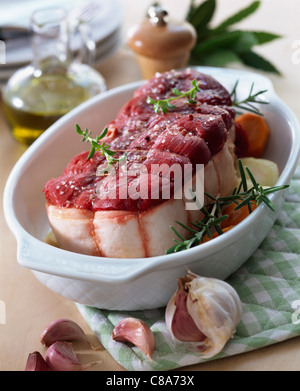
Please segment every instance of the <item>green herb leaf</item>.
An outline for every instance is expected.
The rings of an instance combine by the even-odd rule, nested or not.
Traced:
[[[279,36],[269,33],[250,31],[235,30],[233,31],[227,31],[221,34],[213,35],[205,40],[197,44],[192,53],[208,53],[215,50],[217,47],[221,50],[227,49],[231,52],[238,54],[239,53],[248,52],[253,46],[260,45],[274,39]],[[218,51],[213,53],[219,53],[219,49]]]
[[[259,7],[261,3],[260,1],[255,1],[252,3],[247,7],[241,10],[235,14],[223,21],[220,25],[213,29],[214,32],[221,32],[225,31],[228,27],[239,22],[254,13]]]
[[[247,51],[249,52],[239,53],[239,56],[244,64],[267,72],[272,72],[281,75],[281,72],[269,61],[256,53],[252,51]]]
[[[250,50],[251,50],[252,47],[258,44],[258,41],[253,33],[248,31],[240,31],[240,37],[234,44],[232,48],[233,51],[237,53],[246,52]]]
[[[194,99],[196,95],[196,92],[200,91],[199,87],[201,83],[201,81],[196,82],[196,78],[192,82],[193,87],[189,90],[185,92],[181,92],[177,89],[173,89],[172,92],[173,92],[175,96],[165,99],[160,100],[156,100],[148,96],[145,103],[152,104],[153,108],[156,113],[161,113],[165,114],[170,108],[174,108],[176,107],[169,102],[183,98],[187,98],[186,99],[189,104],[195,104],[196,102]]]
[[[75,125],[76,131],[77,133],[83,137],[81,141],[86,142],[90,142],[91,144],[91,148],[89,153],[87,159],[91,159],[94,155],[96,151],[100,151],[104,157],[105,157],[108,163],[108,166],[104,169],[98,172],[104,172],[108,170],[108,169],[113,163],[123,161],[127,156],[126,152],[122,157],[117,159],[112,157],[116,152],[109,149],[110,146],[104,142],[103,141],[100,145],[99,143],[100,139],[104,138],[106,136],[108,129],[107,127],[103,130],[101,134],[94,139],[91,137],[91,133],[88,129],[82,130],[78,124]]]
[[[255,38],[257,42],[257,45],[261,45],[272,41],[276,39],[282,38],[282,36],[280,35],[267,32],[259,31],[251,31],[251,33]]]
[[[212,236],[212,228],[221,235],[223,233],[220,224],[228,218],[228,215],[222,215],[221,208],[232,203],[236,204],[235,211],[247,205],[249,210],[249,215],[253,210],[252,206],[256,203],[257,205],[264,203],[270,210],[275,211],[275,207],[268,197],[269,194],[286,189],[290,185],[275,186],[270,188],[264,189],[255,179],[249,168],[243,166],[240,159],[238,163],[241,179],[239,186],[233,192],[231,196],[219,197],[216,198],[208,194],[206,194],[212,201],[210,204],[200,208],[204,215],[202,221],[196,220],[190,224],[196,229],[177,221],[175,222],[190,233],[186,240],[172,225],[171,228],[176,235],[181,240],[174,239],[176,245],[166,250],[166,254],[182,251],[198,245],[203,241],[205,233],[210,239]],[[254,185],[249,189],[248,189],[245,170]]]
[[[255,93],[253,93],[254,83],[252,83],[250,90],[250,91],[247,97],[241,100],[240,101],[237,97],[237,88],[239,80],[237,80],[234,86],[230,95],[231,95],[232,101],[232,105],[239,109],[245,110],[262,116],[263,115],[260,111],[258,107],[254,106],[255,103],[264,104],[268,104],[269,102],[261,100],[257,100],[258,97],[266,92],[268,90],[261,90]],[[241,111],[237,110],[236,110],[238,114]]]
[[[242,32],[238,30],[237,31],[233,31],[225,32],[222,34],[214,35],[210,37],[205,40],[201,41],[194,47],[193,51],[193,55],[198,55],[211,52],[216,49],[220,50],[221,49],[225,49],[229,48],[230,49],[240,38],[242,34]]]
[[[92,146],[91,148],[87,159],[89,160],[90,159],[94,156],[95,151],[95,147]]]
[[[245,171],[246,171],[253,185],[256,190],[259,190],[259,186],[250,170],[249,169],[248,167],[245,167]]]
[[[195,6],[194,1],[191,1],[191,3],[186,19],[189,22],[194,26],[197,31],[198,34],[206,30],[208,24],[211,20],[215,11],[216,5],[216,1],[214,0],[207,0],[203,2],[198,6]]]
[[[281,38],[281,36],[277,34],[261,31],[244,31],[230,29],[233,25],[241,21],[252,14],[259,8],[261,1],[253,1],[250,5],[231,16],[214,28],[211,28],[209,24],[213,17],[216,7],[216,1],[205,1],[196,7],[196,0],[191,0],[190,7],[185,19],[194,26],[197,32],[197,42],[191,53],[189,64],[196,65],[201,65],[224,66],[230,63],[239,62],[251,67],[280,75],[279,71],[272,63],[253,52],[253,47]]]
[[[108,127],[105,127],[101,134],[97,138],[98,141],[106,136],[106,135],[108,131]]]
[[[239,56],[235,53],[233,51],[224,49],[220,49],[220,50],[214,52],[210,54],[204,54],[201,58],[201,64],[204,65],[220,67],[224,66],[231,63],[236,63],[240,62],[241,63],[242,61]],[[199,62],[197,59],[195,64],[198,64]]]

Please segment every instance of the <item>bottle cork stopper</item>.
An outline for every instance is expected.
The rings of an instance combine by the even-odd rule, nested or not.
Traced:
[[[128,44],[135,54],[144,78],[148,79],[155,75],[156,72],[162,72],[185,67],[188,62],[192,48],[195,47],[197,35],[195,29],[190,23],[173,21],[167,22],[168,12],[159,6],[152,6],[148,11],[149,18],[145,19],[142,23],[133,26],[129,29],[127,39]]]

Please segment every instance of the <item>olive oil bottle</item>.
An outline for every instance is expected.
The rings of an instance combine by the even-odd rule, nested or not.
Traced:
[[[59,8],[37,10],[32,16],[31,23],[34,34],[33,39],[33,50],[34,58],[32,64],[18,70],[8,81],[2,92],[3,111],[14,137],[23,144],[29,145],[57,120],[66,113],[91,97],[102,92],[106,89],[105,82],[102,76],[89,65],[73,60],[70,49],[70,31],[64,9]]]

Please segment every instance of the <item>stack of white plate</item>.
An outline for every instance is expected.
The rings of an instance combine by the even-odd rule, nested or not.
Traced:
[[[0,4],[0,29],[6,26],[24,27],[29,29],[29,22],[33,11],[42,7],[44,8],[48,7],[59,6],[63,8],[68,12],[72,12],[78,7],[79,9],[91,2],[96,6],[95,14],[89,23],[91,28],[93,38],[96,44],[95,65],[99,65],[102,61],[112,55],[120,45],[121,39],[122,11],[122,6],[119,0],[43,0],[43,3],[39,0],[2,0]],[[10,39],[5,42],[5,64],[0,64],[0,84],[4,84],[7,80],[16,70],[25,65],[30,63],[33,59],[31,36],[26,36]]]

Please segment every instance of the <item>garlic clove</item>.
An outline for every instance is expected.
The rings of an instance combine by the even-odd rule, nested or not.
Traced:
[[[154,335],[148,325],[144,322],[138,319],[129,317],[122,320],[115,326],[113,330],[112,335],[113,340],[120,342],[129,342],[133,344],[137,347],[147,356],[151,359],[153,351],[154,351],[155,343]]]
[[[77,371],[81,370],[82,366],[72,347],[70,343],[61,341],[54,342],[47,350],[45,357],[46,362],[50,370],[55,371]]]
[[[206,337],[199,329],[188,312],[186,304],[188,293],[185,288],[186,279],[182,278],[178,280],[178,289],[169,302],[166,310],[168,314],[167,320],[167,324],[168,328],[172,331],[173,336],[179,341],[203,341]]]
[[[188,311],[195,323],[207,337],[205,345],[205,351],[206,357],[212,357],[221,351],[228,340],[232,337],[241,318],[242,313],[241,302],[235,290],[228,284],[224,281],[212,278],[207,278],[199,277],[192,280],[189,284],[189,295],[187,301],[187,307]]]
[[[42,356],[38,351],[36,351],[34,352],[29,354],[26,365],[25,370],[26,371],[48,371],[48,367],[46,362]]]
[[[45,356],[45,360],[50,371],[79,371],[84,370],[102,362],[101,360],[94,361],[86,364],[82,364],[76,355],[71,344],[71,343],[63,341],[55,341],[47,350]]]
[[[68,319],[59,319],[52,322],[46,327],[41,336],[41,343],[48,347],[53,343],[57,341],[79,341],[88,342],[85,333],[79,325],[73,321]]]
[[[187,275],[178,280],[178,289],[168,303],[165,314],[167,327],[175,342],[184,343],[186,347],[203,353],[205,358],[213,357],[220,352],[234,333],[235,329],[241,318],[242,312],[240,299],[236,291],[228,284],[224,281],[212,278],[201,277],[188,271]],[[198,330],[199,334],[195,331],[195,327]]]

